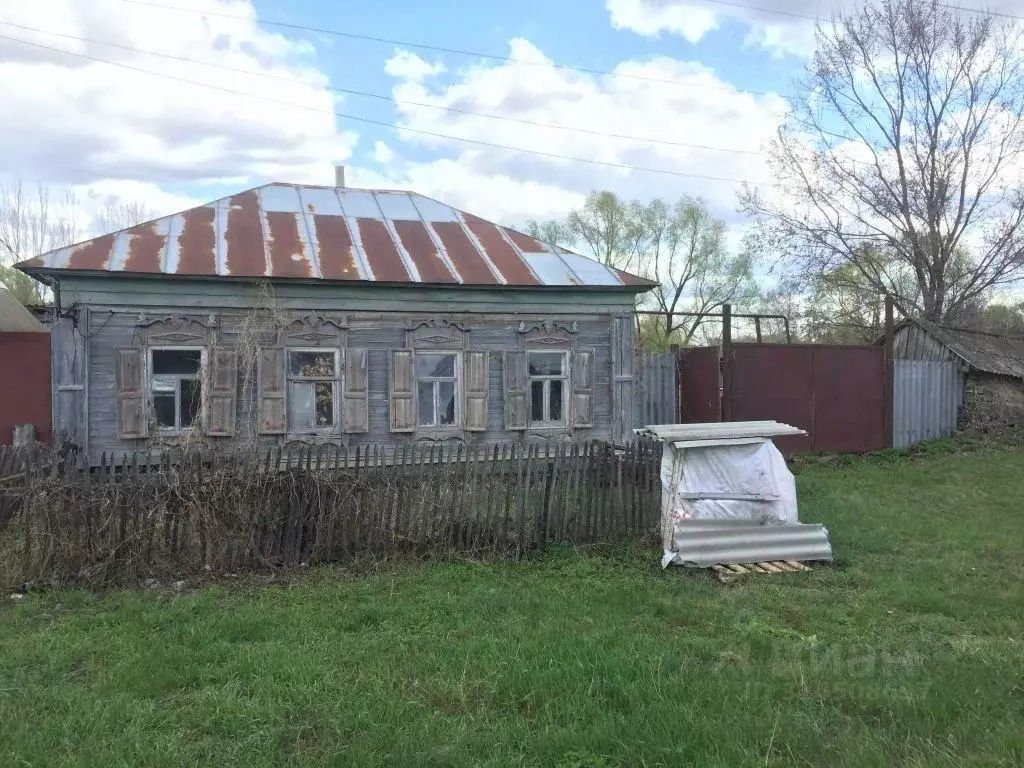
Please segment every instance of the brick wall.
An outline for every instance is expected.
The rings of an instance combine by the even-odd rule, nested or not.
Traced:
[[[964,406],[960,422],[961,428],[989,430],[1018,425],[1024,425],[1024,382],[1010,377],[974,372],[966,377],[964,392]]]

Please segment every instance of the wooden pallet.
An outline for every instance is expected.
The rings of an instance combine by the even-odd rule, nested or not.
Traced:
[[[810,567],[798,561],[787,560],[756,563],[713,565],[712,569],[720,575],[732,576],[753,573],[777,573],[811,571]]]

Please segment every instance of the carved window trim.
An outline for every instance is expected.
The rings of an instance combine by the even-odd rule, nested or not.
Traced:
[[[169,314],[152,316],[142,312],[136,323],[136,333],[143,346],[161,346],[165,347],[184,346],[214,346],[217,342],[217,335],[220,325],[218,316],[211,313],[204,316],[184,314]]]
[[[527,416],[527,427],[524,435],[548,439],[554,436],[569,436],[573,431],[569,409],[571,408],[571,371],[573,356],[579,346],[578,341],[579,330],[577,321],[566,322],[549,319],[537,321],[521,321],[517,329],[519,350],[524,351],[525,379],[527,386],[526,398]],[[563,418],[561,422],[536,422],[532,420],[532,378],[529,373],[529,353],[544,351],[563,353],[565,362],[565,379],[563,397]]]
[[[294,315],[278,333],[278,342],[281,347],[334,347],[343,348],[348,346],[349,322],[347,316],[328,316],[317,313],[307,313],[299,315]]]
[[[469,340],[469,330],[464,326],[458,323],[452,322],[444,318],[431,318],[412,322],[406,325],[406,348],[414,350],[418,349],[425,350],[466,350]]]
[[[578,326],[575,320],[568,324],[551,320],[545,320],[537,322],[529,323],[525,321],[521,321],[518,327],[520,349],[525,350],[550,349],[554,350],[563,349],[572,351],[577,347]]]

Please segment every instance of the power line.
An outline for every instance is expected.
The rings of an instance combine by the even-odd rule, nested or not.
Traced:
[[[567,161],[584,163],[606,167],[680,177],[740,184],[748,182],[746,180],[629,165],[522,148],[402,126],[391,123],[289,102],[200,82],[165,73],[157,72],[126,64],[12,37],[0,34],[0,39],[19,43],[54,52],[85,59],[104,64],[231,94],[243,96],[284,106],[325,114],[329,114],[346,119],[412,133],[487,147]]]
[[[820,17],[813,16],[782,10],[757,7],[725,0],[703,0],[706,2],[746,10],[786,16],[790,17],[815,21],[820,21]]]
[[[520,65],[544,67],[588,74],[679,86],[723,91],[758,96],[775,96],[785,99],[794,98],[770,91],[741,90],[729,87],[602,70],[555,63],[519,60],[512,57],[453,48],[449,48],[418,42],[398,40],[280,21],[263,19],[170,5],[150,0],[121,0],[125,3],[199,15],[243,21],[250,21],[256,24],[359,40],[364,40],[384,44],[487,59]],[[712,0],[726,4],[724,0]]]
[[[477,117],[512,122],[550,129],[581,133],[591,135],[646,143],[743,154],[760,155],[761,151],[731,148],[677,141],[655,139],[600,131],[579,127],[554,124],[508,116],[482,113],[445,106],[395,98],[387,95],[357,90],[328,86],[323,87],[328,91],[377,99],[400,105],[404,104]],[[250,70],[166,53],[140,49],[129,46],[51,31],[0,20],[1,25],[90,44],[100,45],[135,53],[206,66],[232,72],[299,84],[303,82],[295,78]]]
[[[971,13],[1024,21],[1024,16],[1016,15],[1005,12],[965,7],[957,5],[939,3],[940,7],[965,12]]]

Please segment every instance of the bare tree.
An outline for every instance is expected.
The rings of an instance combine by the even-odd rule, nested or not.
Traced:
[[[27,190],[22,180],[18,178],[7,182],[0,182],[0,280],[16,298],[24,304],[42,304],[44,295],[40,286],[25,274],[12,268],[13,264],[51,250],[69,245],[75,241],[79,233],[80,210],[73,189],[67,188],[54,195],[44,185],[39,185],[32,191]]]
[[[152,219],[157,215],[141,201],[136,199],[125,199],[108,199],[95,218],[93,228],[100,232],[105,233],[123,230]]]
[[[900,311],[939,321],[1024,273],[1024,188],[1018,175],[1024,150],[1024,47],[1020,30],[1004,19],[982,14],[964,15],[936,0],[876,0],[817,29],[817,51],[793,101],[793,111],[770,148],[771,192],[746,190],[740,198],[744,210],[755,217],[768,244],[787,257],[794,273],[807,280],[848,267],[873,291],[894,293]]]

